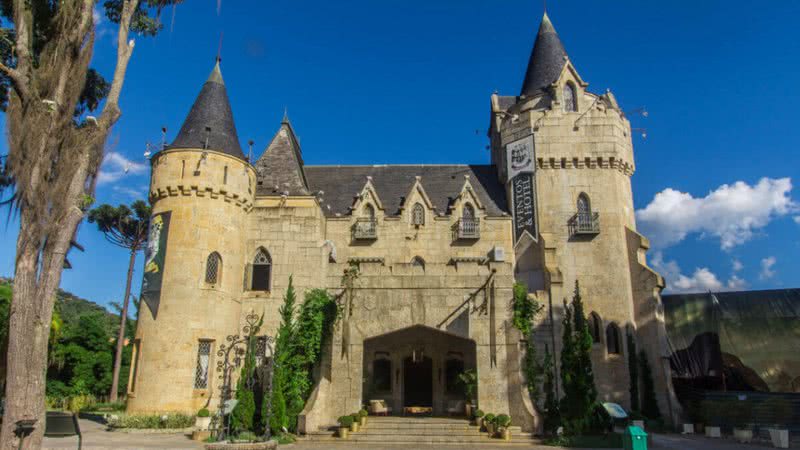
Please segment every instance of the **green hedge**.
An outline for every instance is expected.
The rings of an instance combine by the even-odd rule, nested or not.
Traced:
[[[154,429],[181,429],[191,427],[195,424],[195,417],[192,415],[171,413],[163,415],[127,415],[111,416],[108,420],[108,426],[112,428]]]

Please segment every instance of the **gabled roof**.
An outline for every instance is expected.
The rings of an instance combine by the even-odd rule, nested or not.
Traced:
[[[218,60],[208,79],[205,83],[190,110],[176,138],[168,148],[190,148],[215,150],[245,160],[239,141],[231,109]]]
[[[300,195],[309,195],[308,185],[305,177],[300,146],[288,117],[285,116],[278,131],[264,152],[255,164],[257,175],[258,185],[256,191],[256,195],[279,195],[283,194],[295,196]]]
[[[532,95],[546,88],[557,80],[563,68],[567,58],[567,54],[561,41],[546,12],[541,22],[530,58],[521,91],[521,95]]]
[[[475,195],[479,198],[488,216],[501,216],[508,213],[504,188],[497,178],[495,167],[488,165],[374,165],[370,166],[304,166],[310,191],[319,198],[324,214],[330,218],[338,214],[348,216],[354,199],[362,191],[368,176],[372,177],[371,182],[384,207],[384,211],[387,216],[398,216],[406,196],[417,181],[417,176],[421,177],[425,191],[437,213],[449,214],[450,206],[461,193],[465,182],[465,175],[469,175]]]

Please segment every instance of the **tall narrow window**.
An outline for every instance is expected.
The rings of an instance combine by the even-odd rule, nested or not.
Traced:
[[[416,203],[412,210],[412,224],[417,226],[424,225],[425,219],[425,212],[424,208],[421,203]]]
[[[211,353],[212,341],[208,340],[201,340],[198,345],[198,349],[194,382],[194,389],[208,389],[208,379],[210,359]]]
[[[578,197],[577,204],[577,212],[582,215],[589,215],[591,212],[591,207],[590,202],[588,197],[585,193],[581,193]]]
[[[375,211],[374,207],[370,204],[367,204],[364,209],[364,216],[367,218],[371,219],[375,219]]]
[[[255,291],[269,291],[271,284],[271,258],[269,254],[265,249],[261,248],[255,256],[252,267],[252,276],[251,289]]]
[[[131,358],[131,364],[129,385],[129,389],[128,389],[130,393],[135,393],[136,387],[136,383],[138,375],[141,347],[141,343],[140,339],[134,339],[133,346]]]
[[[563,90],[563,99],[564,111],[568,112],[572,112],[577,111],[577,96],[575,90],[575,86],[571,83],[565,83]]]
[[[473,207],[470,203],[466,203],[464,206],[463,210],[462,217],[465,221],[470,221],[475,219],[475,211]]]
[[[185,170],[185,165],[186,161],[184,160],[182,160],[181,163],[181,180],[184,176]]]
[[[598,314],[593,311],[590,315],[589,320],[590,332],[592,337],[593,343],[599,343],[601,338],[602,322]]]
[[[614,323],[610,323],[606,329],[606,338],[607,350],[608,354],[618,354],[621,352],[620,341],[620,334],[618,326]]]
[[[224,166],[223,183],[223,184],[227,184],[228,172],[228,167],[226,166]]]
[[[217,252],[213,252],[208,256],[207,260],[205,276],[205,282],[209,284],[216,284],[220,279],[222,264],[221,256]]]

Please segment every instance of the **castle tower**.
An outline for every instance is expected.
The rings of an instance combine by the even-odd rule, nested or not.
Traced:
[[[173,143],[153,157],[150,190],[153,216],[142,291],[143,301],[139,315],[129,387],[128,412],[181,411],[194,412],[207,404],[212,394],[217,401],[220,385],[215,368],[216,353],[226,336],[239,330],[241,310],[239,295],[242,289],[244,260],[243,237],[247,217],[254,204],[256,173],[241,150],[218,60]],[[209,407],[214,408],[218,405],[214,400]]]
[[[628,367],[626,333],[634,333],[640,351],[645,346],[656,380],[656,391],[663,393],[671,391],[657,336],[664,328],[658,312],[663,279],[646,265],[644,256],[649,244],[636,230],[631,182],[635,168],[630,124],[610,90],[598,95],[588,90],[588,83],[581,78],[548,16],[544,14],[535,41],[520,94],[516,96],[492,95],[490,133],[492,158],[502,182],[506,184],[515,222],[516,276],[549,308],[535,336],[539,344],[560,352],[560,319],[564,301],[572,298],[576,281],[580,282],[581,292],[595,343],[591,352],[599,400],[629,405]],[[666,416],[672,407],[666,394],[659,398],[662,413]]]

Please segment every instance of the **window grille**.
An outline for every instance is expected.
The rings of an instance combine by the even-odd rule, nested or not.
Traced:
[[[199,341],[198,348],[196,369],[194,383],[194,389],[208,389],[208,379],[210,359],[211,353],[212,341]]]
[[[610,323],[606,329],[606,338],[607,348],[608,354],[620,354],[620,341],[619,330],[616,324]]]
[[[424,208],[421,204],[417,203],[413,206],[412,215],[412,225],[424,225],[425,219],[425,213]]]
[[[216,284],[219,279],[219,273],[221,266],[221,257],[217,252],[213,252],[208,256],[207,260],[205,278],[205,282],[211,284]]]
[[[252,268],[252,276],[251,289],[255,291],[269,291],[271,284],[271,259],[268,252],[262,247],[255,256]]]

